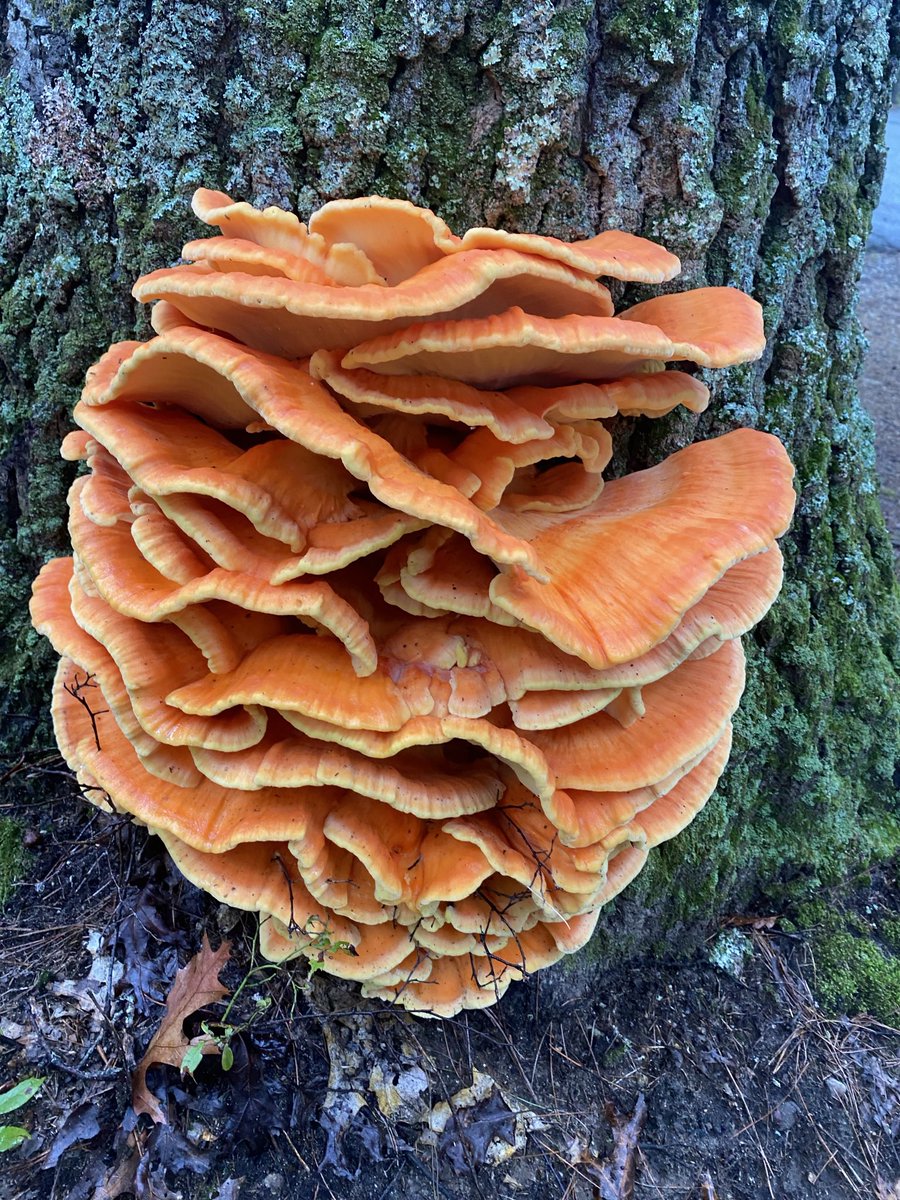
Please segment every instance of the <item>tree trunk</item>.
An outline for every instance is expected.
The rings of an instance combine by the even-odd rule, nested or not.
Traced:
[[[682,286],[734,283],[763,302],[769,345],[762,362],[709,377],[714,399],[708,415],[635,423],[619,433],[617,467],[636,470],[693,439],[749,424],[780,435],[798,467],[799,504],[786,547],[788,574],[782,597],[749,646],[750,671],[731,766],[715,797],[691,829],[657,853],[602,927],[598,945],[621,948],[697,926],[697,915],[719,913],[760,889],[833,878],[848,864],[898,846],[892,779],[898,752],[898,595],[873,472],[872,431],[854,392],[864,342],[853,310],[861,257],[885,159],[882,138],[900,22],[889,0],[599,0],[449,0],[263,0],[244,6],[228,0],[12,0],[0,29],[6,60],[0,135],[3,221],[0,249],[0,352],[4,373],[2,468],[4,674],[9,686],[3,730],[10,751],[45,737],[50,648],[27,629],[28,582],[46,557],[65,552],[64,498],[69,476],[57,450],[85,370],[111,340],[146,335],[147,321],[128,293],[137,274],[175,261],[182,241],[199,234],[187,200],[199,183],[304,214],[329,198],[378,192],[430,206],[458,230],[484,223],[572,238],[617,226],[660,240],[683,259]]]

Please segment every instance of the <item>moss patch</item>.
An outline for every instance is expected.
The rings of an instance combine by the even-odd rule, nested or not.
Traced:
[[[808,930],[815,967],[813,986],[825,1008],[836,1015],[866,1012],[886,1023],[895,1022],[900,1014],[900,921],[890,916],[869,918],[850,911],[844,911],[825,901],[819,900],[801,905],[798,910],[799,927]]]
[[[881,934],[885,942],[892,952],[900,955],[900,918],[887,918],[881,924]]]
[[[863,1010],[885,1022],[895,1020],[900,1012],[900,958],[883,952],[871,938],[846,932],[838,932],[817,939],[814,945],[817,974],[816,986],[823,1002],[831,1011],[852,1013]]]
[[[21,876],[26,858],[26,853],[22,845],[22,828],[18,821],[7,818],[0,818],[0,910],[4,906],[14,885]]]
[[[657,64],[667,64],[681,61],[690,55],[699,27],[699,7],[693,0],[684,3],[679,0],[665,0],[651,7],[633,0],[624,0],[615,7],[614,15],[607,28],[608,36],[626,45],[651,62]]]

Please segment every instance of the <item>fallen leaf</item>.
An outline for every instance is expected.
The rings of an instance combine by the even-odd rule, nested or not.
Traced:
[[[718,1200],[717,1195],[713,1181],[709,1171],[706,1171],[700,1181],[700,1200]]]
[[[85,940],[85,948],[91,957],[91,965],[87,976],[79,980],[61,980],[50,984],[49,992],[60,999],[75,1001],[81,1009],[90,1016],[92,1024],[99,1028],[103,1022],[103,1014],[108,1008],[111,997],[110,989],[115,990],[123,974],[123,966],[109,955],[101,953],[104,939],[99,930],[89,930]]]
[[[124,971],[121,983],[129,985],[134,994],[138,1011],[144,1015],[151,1013],[165,994],[168,981],[175,975],[178,951],[186,946],[184,935],[172,929],[164,914],[166,898],[159,884],[151,883],[140,889],[129,888],[125,897],[126,914],[118,928],[118,938],[124,953]]]
[[[869,1086],[861,1107],[863,1117],[879,1128],[893,1142],[900,1134],[900,1077],[888,1074],[885,1070],[882,1061],[874,1054],[866,1054],[857,1060],[863,1077]]]
[[[286,1108],[284,1090],[280,1083],[265,1073],[259,1055],[248,1047],[246,1041],[239,1036],[232,1044],[236,1053],[233,1069],[228,1076],[223,1076],[223,1081],[227,1080],[226,1109],[220,1128],[220,1136],[226,1139],[226,1145],[240,1146],[252,1154],[259,1154],[270,1141],[272,1134],[288,1126],[289,1118]]]
[[[614,1140],[613,1153],[601,1163],[596,1160],[586,1148],[572,1147],[577,1151],[570,1160],[573,1164],[582,1166],[585,1173],[596,1188],[597,1200],[632,1200],[634,1191],[635,1157],[639,1138],[646,1120],[647,1110],[644,1095],[639,1093],[632,1116],[628,1118],[617,1112],[610,1103],[606,1106],[605,1115],[612,1129]]]
[[[46,1077],[31,1077],[21,1081],[17,1084],[0,1093],[0,1115],[5,1115],[14,1111],[28,1103],[39,1091],[45,1081]]]
[[[29,1131],[23,1127],[11,1125],[0,1126],[0,1153],[6,1152],[17,1148],[30,1137]]]
[[[166,1183],[164,1169],[158,1166],[153,1167],[150,1156],[145,1156],[139,1163],[135,1174],[134,1187],[134,1194],[137,1200],[182,1200],[183,1192],[173,1192]]]
[[[441,1137],[438,1148],[447,1158],[454,1170],[461,1173],[486,1163],[490,1146],[495,1137],[501,1139],[511,1146],[515,1145],[515,1114],[506,1103],[499,1090],[493,1090],[489,1096],[472,1107],[458,1110],[451,1119]]]
[[[348,1166],[348,1158],[344,1145],[352,1133],[358,1138],[361,1148],[372,1162],[380,1162],[384,1160],[380,1131],[373,1121],[368,1106],[364,1105],[350,1116],[348,1109],[322,1108],[319,1120],[326,1137],[326,1145],[319,1167],[331,1167],[341,1178],[354,1179],[358,1176],[361,1164],[352,1172]]]
[[[436,1104],[419,1118],[428,1127],[421,1139],[422,1144],[436,1148],[459,1173],[481,1165],[497,1167],[525,1148],[529,1134],[547,1128],[546,1122],[534,1112],[512,1107],[491,1076],[472,1067],[472,1084]]]
[[[243,1178],[227,1178],[220,1186],[219,1190],[211,1200],[238,1200],[240,1190]]]
[[[730,915],[723,920],[723,925],[734,927],[748,927],[755,930],[771,929],[775,926],[779,918],[773,915],[764,916],[751,914]]]
[[[215,952],[211,948],[205,933],[200,951],[176,975],[166,1003],[166,1010],[160,1025],[132,1077],[132,1105],[137,1114],[147,1113],[156,1124],[166,1124],[166,1118],[157,1098],[147,1087],[146,1078],[149,1068],[157,1063],[181,1067],[185,1052],[190,1044],[182,1029],[185,1019],[198,1010],[221,1000],[228,994],[228,989],[221,984],[218,977],[228,960],[231,942],[223,942]],[[218,1053],[218,1048],[210,1041],[207,1053]]]
[[[323,1032],[328,1050],[329,1066],[328,1086],[319,1115],[319,1123],[326,1135],[326,1144],[320,1167],[329,1166],[342,1178],[351,1179],[355,1177],[348,1167],[344,1141],[351,1129],[365,1128],[371,1122],[365,1094],[365,1051],[371,1035],[366,1021],[358,1019],[330,1027],[326,1025]]]
[[[205,1174],[212,1166],[209,1155],[193,1146],[183,1134],[169,1125],[158,1125],[151,1133],[145,1145],[145,1157],[155,1170],[169,1171],[177,1176],[187,1171],[197,1174]]]
[[[56,1135],[41,1169],[55,1168],[65,1151],[78,1142],[87,1142],[96,1137],[101,1131],[98,1107],[93,1104],[85,1103],[80,1105],[67,1116]]]
[[[81,1200],[89,1196],[91,1200],[118,1200],[121,1196],[134,1193],[134,1182],[136,1171],[142,1156],[142,1146],[133,1132],[121,1136],[121,1130],[116,1139],[117,1158],[113,1166],[103,1172],[101,1177],[93,1182],[83,1181],[72,1193],[73,1200]]]

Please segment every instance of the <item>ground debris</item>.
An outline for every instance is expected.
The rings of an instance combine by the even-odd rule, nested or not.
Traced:
[[[383,1116],[410,1123],[420,1120],[428,1105],[424,1100],[430,1089],[430,1084],[426,1073],[418,1063],[405,1063],[401,1060],[392,1068],[381,1062],[376,1062],[371,1069],[369,1079],[369,1089],[375,1097],[379,1110]]]
[[[718,1200],[714,1184],[710,1172],[705,1172],[699,1183],[699,1200]]]
[[[52,983],[49,989],[53,995],[62,999],[73,999],[90,1017],[96,1027],[102,1022],[104,1012],[110,1004],[112,993],[124,974],[122,965],[109,955],[101,953],[104,938],[99,930],[90,930],[87,936],[85,945],[92,958],[91,966],[87,976],[80,980],[63,980]],[[52,1015],[58,1016],[62,1010],[56,1009]]]
[[[165,1170],[160,1166],[154,1166],[149,1156],[145,1156],[138,1164],[134,1179],[134,1193],[137,1200],[182,1200],[182,1193],[173,1191],[169,1188],[165,1178]]]
[[[187,1173],[202,1177],[212,1168],[211,1157],[196,1150],[179,1131],[168,1125],[155,1125],[151,1130],[118,1128],[116,1135],[116,1158],[111,1168],[95,1162],[68,1196],[68,1200],[116,1200],[120,1197],[134,1195],[137,1200],[170,1200],[177,1195],[168,1188],[167,1175],[182,1176]]]
[[[40,824],[47,834],[34,851],[33,880],[6,906],[0,931],[0,1083],[47,1076],[25,1119],[33,1137],[1,1160],[0,1200],[330,1200],[386,1200],[419,1195],[450,1200],[599,1200],[601,1171],[615,1164],[615,1134],[606,1132],[602,1106],[608,1099],[627,1126],[637,1092],[646,1095],[648,1115],[634,1158],[634,1199],[733,1200],[900,1200],[900,1033],[867,1016],[838,1017],[821,1011],[809,986],[816,978],[802,936],[774,931],[768,918],[733,921],[734,930],[754,945],[739,981],[706,961],[626,964],[605,974],[551,972],[509,992],[500,1006],[444,1022],[419,1022],[361,998],[354,985],[308,977],[303,963],[262,969],[250,920],[231,922],[236,945],[226,978],[238,995],[220,1021],[203,1011],[183,1025],[186,1039],[201,1028],[234,1052],[230,1071],[213,1056],[203,1058],[192,1077],[161,1067],[147,1077],[169,1125],[154,1125],[130,1108],[134,1047],[149,1047],[175,974],[202,930],[225,930],[218,904],[181,881],[145,832],[96,810],[85,820],[69,795]],[[900,896],[891,876],[875,873],[875,902],[900,912]],[[101,1131],[90,1137],[92,1108]]]
[[[182,933],[173,929],[163,914],[164,894],[157,883],[149,883],[141,887],[129,887],[123,897],[124,914],[115,931],[124,956],[121,974],[122,983],[130,986],[133,992],[137,1011],[142,1015],[152,1012],[157,1005],[164,1003],[169,981],[173,978],[177,968],[179,951],[185,949],[186,939]]]
[[[874,1126],[881,1130],[888,1138],[895,1142],[900,1134],[900,1078],[887,1073],[882,1062],[875,1054],[863,1053],[857,1059],[859,1070],[868,1087],[860,1105],[863,1116]]]
[[[232,1043],[234,1054],[234,1064],[226,1076],[220,1078],[226,1086],[222,1119],[216,1135],[226,1154],[230,1154],[238,1144],[250,1154],[259,1154],[268,1143],[272,1134],[286,1127],[284,1085],[265,1070],[261,1057],[246,1039],[237,1036]]]
[[[68,1115],[58,1130],[43,1164],[44,1169],[55,1168],[63,1154],[74,1144],[92,1141],[101,1131],[99,1119],[99,1110],[96,1104],[82,1103]]]
[[[167,1119],[157,1098],[147,1087],[146,1078],[149,1068],[157,1063],[180,1067],[190,1043],[182,1028],[185,1019],[200,1009],[217,1002],[228,994],[228,989],[219,982],[219,974],[229,959],[231,943],[224,941],[216,951],[212,950],[205,932],[201,948],[185,967],[178,971],[168,997],[164,1016],[132,1078],[132,1103],[136,1113],[149,1115],[156,1124],[164,1124]],[[203,1053],[218,1053],[218,1048],[209,1040],[203,1047]]]
[[[773,929],[777,924],[779,919],[776,915],[735,914],[725,917],[721,922],[723,926],[730,926],[740,928],[748,928],[756,930],[762,930]]]
[[[546,1122],[534,1112],[511,1107],[493,1078],[472,1067],[473,1084],[458,1091],[447,1100],[438,1102],[427,1116],[428,1129],[420,1140],[423,1145],[436,1145],[438,1151],[457,1172],[470,1171],[475,1167],[500,1165],[525,1148],[528,1134],[546,1128]]]
[[[229,1178],[224,1180],[211,1200],[238,1200],[243,1180],[240,1178]]]
[[[614,1140],[613,1152],[603,1162],[599,1162],[586,1146],[579,1146],[576,1142],[570,1149],[570,1163],[578,1166],[597,1188],[597,1200],[632,1200],[634,1192],[635,1158],[639,1139],[647,1117],[647,1107],[644,1095],[639,1093],[631,1116],[627,1117],[617,1112],[613,1105],[608,1103],[603,1111],[612,1129]]]
[[[169,1124],[154,1126],[145,1144],[146,1156],[152,1159],[155,1165],[178,1174],[187,1171],[200,1175],[204,1174],[209,1170],[211,1163],[208,1155],[196,1149],[182,1133]]]
[[[71,1200],[115,1200],[134,1191],[136,1171],[141,1160],[141,1151],[134,1134],[119,1139],[121,1146],[120,1153],[112,1167],[101,1171],[98,1178],[96,1172],[91,1179],[85,1179],[72,1195]]]
[[[535,1113],[510,1105],[493,1078],[472,1067],[472,1084],[433,1104],[429,1100],[434,1081],[414,1047],[401,1040],[387,1045],[378,1038],[375,1017],[359,1013],[342,1015],[323,1029],[329,1057],[328,1087],[318,1120],[326,1136],[326,1148],[319,1167],[330,1167],[343,1178],[356,1178],[360,1168],[350,1169],[346,1144],[351,1137],[359,1153],[359,1161],[382,1162],[388,1153],[430,1148],[456,1172],[471,1171],[474,1167],[497,1166],[525,1147],[528,1133],[545,1127],[543,1120]]]
[[[497,1152],[494,1148],[494,1142],[504,1142],[514,1152],[516,1147],[515,1132],[515,1113],[509,1107],[498,1090],[492,1089],[488,1096],[471,1107],[457,1110],[452,1116],[438,1142],[438,1148],[456,1171],[462,1172],[476,1166],[484,1166],[488,1161],[499,1162],[505,1157],[504,1151]]]
[[[364,1016],[345,1016],[323,1029],[329,1060],[329,1073],[326,1093],[321,1106],[319,1122],[327,1140],[320,1167],[330,1167],[342,1178],[354,1178],[360,1169],[350,1170],[344,1144],[351,1131],[357,1134],[363,1150],[370,1160],[377,1162],[383,1158],[380,1136],[367,1103],[367,1080],[371,1073],[367,1068],[367,1058],[373,1053],[372,1020]]]

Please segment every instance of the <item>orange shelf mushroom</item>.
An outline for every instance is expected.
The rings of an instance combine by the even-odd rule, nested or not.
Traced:
[[[793,512],[792,466],[770,435],[746,429],[693,445],[645,471],[604,482],[613,447],[608,419],[705,410],[710,392],[680,361],[717,369],[759,357],[764,345],[760,306],[734,288],[671,291],[616,314],[604,278],[660,285],[677,276],[679,260],[655,243],[615,230],[578,242],[479,228],[458,236],[431,211],[379,197],[329,202],[308,220],[199,189],[193,211],[217,232],[184,247],[184,264],[140,278],[133,294],[154,304],[150,341],[116,343],[91,370],[62,454],[87,466],[69,493],[72,558],[49,562],[34,585],[32,620],[60,654],[52,711],[59,747],[89,799],[128,814],[160,836],[181,872],[220,900],[259,914],[262,952],[275,962],[305,954],[373,996],[437,1017],[496,1003],[508,986],[585,945],[604,905],[636,876],[653,848],[681,831],[707,802],[726,763],[745,670],[740,638],[768,611],[782,582],[781,537]]]

